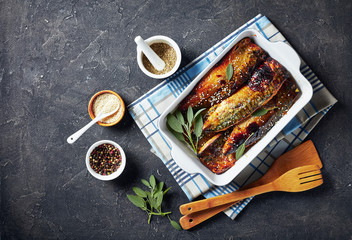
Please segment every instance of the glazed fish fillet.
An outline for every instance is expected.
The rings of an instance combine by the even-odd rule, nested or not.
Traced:
[[[217,174],[220,174],[224,172],[230,168],[234,165],[236,161],[235,154],[228,154],[226,155],[222,153],[222,147],[228,136],[227,131],[224,132],[213,135],[218,137],[214,140],[214,138],[209,139],[207,142],[211,141],[211,144],[207,144],[206,148],[201,152],[198,156],[203,165],[205,165],[208,169]]]
[[[204,107],[208,108],[219,103],[231,95],[245,83],[250,79],[255,68],[261,64],[267,56],[266,52],[258,46],[249,38],[244,38],[233,47],[228,54],[226,54],[222,60],[210,70],[208,74],[199,82],[191,92],[181,103],[179,107],[181,111],[187,110],[189,106],[195,109]],[[226,76],[226,69],[230,62],[233,68],[233,74],[232,78],[228,80]]]
[[[230,128],[226,131],[218,133],[212,132],[204,134],[203,138],[200,141],[200,150],[198,156],[201,162],[209,169],[216,174],[220,174],[226,171],[234,165],[236,161],[235,153],[238,147],[247,139],[249,135],[253,133],[252,137],[246,142],[246,150],[256,142],[260,140],[270,129],[287,111],[297,99],[298,93],[295,82],[292,78],[289,78],[282,86],[278,92],[265,106],[266,109],[275,108],[267,112],[265,115],[256,117],[252,116],[243,122],[237,125],[232,129]],[[258,124],[258,126],[254,126],[254,124]]]
[[[222,136],[223,133],[215,133],[215,135],[212,131],[210,134],[206,134],[201,137],[198,144],[199,144],[197,151],[198,155],[200,155],[209,147],[215,142],[216,142],[218,138]]]
[[[298,95],[298,90],[294,81],[291,77],[290,79],[286,80],[278,92],[268,103],[263,106],[264,109],[269,110],[267,113],[261,116],[252,116],[247,119],[234,127],[230,135],[224,145],[222,149],[222,153],[225,154],[232,153],[236,151],[238,147],[246,141],[246,148],[252,145],[261,139],[288,110],[292,106],[296,99]],[[245,140],[252,134],[253,134],[247,141]]]
[[[287,71],[282,65],[272,58],[268,58],[254,73],[247,85],[246,85],[230,97],[224,100],[220,103],[210,108],[208,117],[203,126],[203,131],[214,131],[216,132],[225,130],[248,117],[256,110],[269,101],[277,92],[285,81],[289,76]]]

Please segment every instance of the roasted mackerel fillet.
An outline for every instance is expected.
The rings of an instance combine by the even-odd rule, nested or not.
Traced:
[[[216,132],[225,130],[248,117],[256,110],[269,101],[277,92],[285,81],[289,76],[287,70],[277,61],[269,57],[254,73],[247,85],[246,85],[234,94],[220,103],[210,108],[208,117],[203,126],[203,131],[214,131]]]
[[[263,106],[264,109],[268,110],[268,112],[261,116],[252,116],[248,118],[244,121],[234,127],[230,135],[226,141],[222,149],[222,153],[226,154],[235,152],[239,146],[243,144],[246,141],[246,148],[252,145],[261,139],[275,124],[288,110],[293,104],[297,98],[299,92],[293,79],[289,78],[288,80],[284,82],[282,86],[278,92],[268,103]],[[251,134],[253,134],[247,141],[246,140]]]
[[[208,169],[217,174],[220,174],[224,172],[233,166],[236,162],[235,153],[226,155],[222,153],[222,147],[224,143],[228,137],[227,131],[214,135],[217,136],[215,140],[211,142],[211,144],[206,147],[198,156],[200,160]]]
[[[211,133],[202,135],[198,143],[198,147],[197,151],[198,155],[200,155],[209,147],[215,142],[216,142],[218,138],[222,136],[223,133],[222,132],[218,133],[210,132]]]
[[[191,92],[180,104],[179,109],[182,111],[186,111],[190,105],[194,109],[205,107],[208,108],[219,103],[231,95],[245,83],[250,79],[255,68],[261,64],[267,56],[266,52],[258,46],[249,38],[244,38],[233,47],[228,54],[225,55],[222,60],[209,71],[200,81]],[[230,62],[233,68],[233,74],[232,78],[228,80],[226,76],[226,69]]]
[[[278,92],[268,103],[263,106],[263,108],[270,109],[264,116],[252,116],[239,124],[223,132],[218,133],[214,132],[205,133],[200,142],[199,152],[198,156],[201,162],[214,173],[220,174],[226,171],[234,165],[236,161],[235,153],[238,147],[253,133],[253,135],[246,141],[246,151],[255,143],[261,139],[289,109],[297,99],[298,95],[297,87],[293,79],[289,78],[282,86]]]

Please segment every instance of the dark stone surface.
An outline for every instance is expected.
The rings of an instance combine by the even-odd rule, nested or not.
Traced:
[[[163,239],[305,239],[351,239],[352,235],[352,177],[351,128],[352,96],[351,1],[250,1],[88,1],[0,0],[0,102],[1,106],[0,125],[1,212],[0,221],[1,239]],[[139,180],[153,174],[172,187],[165,208],[173,211],[172,218],[179,219],[178,206],[188,200],[161,161],[149,152],[150,146],[129,115],[125,115],[123,122],[116,127],[106,128],[96,125],[73,145],[66,144],[66,138],[89,121],[87,104],[91,96],[100,89],[111,89],[119,93],[128,105],[160,82],[146,77],[137,67],[134,37],[140,35],[146,38],[160,33],[172,38],[180,45],[183,55],[182,67],[258,13],[266,15],[282,32],[327,87],[339,101],[308,137],[315,143],[323,162],[324,186],[302,193],[272,193],[256,197],[234,222],[221,214],[190,231],[177,232],[172,228],[167,219],[154,217],[150,225],[147,224],[147,215],[130,204],[126,197],[132,186],[140,185]],[[122,145],[128,157],[127,166],[122,176],[115,181],[103,182],[96,180],[87,172],[84,160],[86,152],[90,145],[101,139],[111,139]]]

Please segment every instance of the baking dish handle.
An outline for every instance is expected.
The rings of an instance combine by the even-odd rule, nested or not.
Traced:
[[[274,42],[276,43],[271,43],[276,46],[275,47],[274,49],[276,49],[279,53],[280,55],[284,55],[286,58],[290,60],[291,61],[286,61],[296,69],[300,69],[301,61],[301,60],[297,53],[289,44],[282,42]]]

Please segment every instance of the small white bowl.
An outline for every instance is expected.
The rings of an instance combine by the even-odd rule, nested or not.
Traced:
[[[171,46],[176,52],[176,57],[177,57],[175,65],[172,69],[172,70],[164,74],[154,74],[148,71],[143,64],[142,59],[143,54],[141,50],[138,46],[137,49],[137,61],[140,69],[148,76],[152,78],[159,79],[163,79],[168,77],[175,73],[179,67],[181,62],[181,52],[179,46],[170,38],[165,36],[157,35],[144,40],[149,46],[154,43],[165,43]]]
[[[126,157],[124,152],[121,146],[114,142],[110,140],[102,140],[93,144],[88,150],[86,156],[86,166],[90,174],[94,177],[100,180],[107,181],[112,180],[116,178],[121,175],[121,174],[124,170],[126,163]],[[91,167],[89,161],[90,154],[91,154],[93,150],[101,144],[110,144],[118,148],[120,152],[122,160],[122,162],[120,166],[116,171],[109,175],[102,175],[94,171]]]

